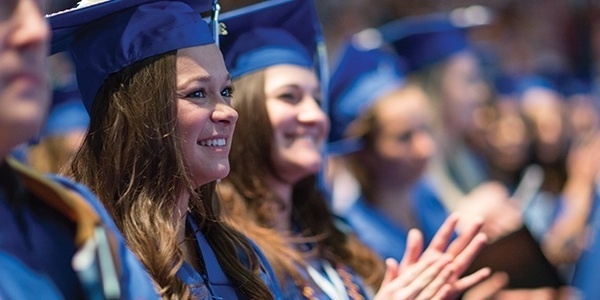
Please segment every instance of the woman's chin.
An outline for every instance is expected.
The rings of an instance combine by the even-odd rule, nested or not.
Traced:
[[[320,171],[322,166],[322,162],[318,161],[310,164],[306,164],[298,166],[297,171],[293,172],[288,172],[292,174],[293,174],[293,178],[292,182],[296,183],[310,176],[316,175]]]
[[[223,165],[218,168],[214,170],[213,170],[209,173],[200,174],[196,176],[195,177],[195,181],[197,186],[201,186],[209,183],[215,181],[222,179],[228,176],[230,172],[230,170],[229,165]]]

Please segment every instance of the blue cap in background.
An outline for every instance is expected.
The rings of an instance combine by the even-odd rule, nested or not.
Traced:
[[[469,45],[467,39],[465,29],[455,26],[450,20],[446,14],[434,14],[425,16],[411,17],[394,21],[379,27],[384,39],[392,45],[398,54],[406,60],[407,68],[409,72],[416,71],[437,63],[442,61],[457,52],[468,49]]]
[[[517,79],[517,81],[515,85],[515,89],[517,96],[521,96],[528,91],[535,88],[547,90],[550,90],[558,94],[559,92],[556,85],[553,83],[551,79],[545,77],[540,75],[532,74],[533,75],[523,76]]]
[[[328,153],[336,155],[357,151],[361,146],[361,141],[350,139],[344,137],[348,125],[367,109],[379,98],[404,84],[404,68],[403,61],[396,55],[390,51],[386,50],[380,40],[379,32],[375,29],[368,29],[354,35],[344,46],[330,81],[330,92],[328,113],[331,121],[331,128],[328,140]]]
[[[178,49],[215,43],[208,25],[201,17],[200,13],[211,9],[212,0],[159,1],[153,0],[111,0],[52,14],[47,17],[53,30],[52,53],[67,50],[71,52],[77,71],[77,79],[83,102],[87,110],[91,111],[92,103],[99,89],[109,75],[146,58]]]
[[[440,62],[461,51],[472,48],[467,35],[469,29],[480,26],[490,24],[494,18],[493,10],[480,5],[473,5],[468,7],[458,8],[446,13],[435,13],[424,15],[407,17],[382,25],[379,29],[385,41],[392,44],[398,54],[405,59],[408,72],[417,71]]]
[[[220,20],[225,26],[227,33],[220,37],[220,46],[224,55],[227,67],[234,79],[246,74],[279,64],[290,64],[312,68],[321,63],[317,55],[319,46],[324,41],[314,2],[313,0],[275,0],[263,2],[222,14]]]
[[[517,96],[517,89],[518,81],[517,76],[513,76],[506,74],[497,74],[493,80],[493,86],[497,95],[512,96]]]
[[[590,95],[594,94],[593,84],[591,79],[582,77],[577,77],[573,76],[566,79],[560,84],[559,88],[562,94],[567,98],[576,95]]]

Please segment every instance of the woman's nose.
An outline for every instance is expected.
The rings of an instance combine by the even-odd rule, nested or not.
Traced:
[[[224,103],[218,103],[215,108],[213,112],[211,117],[213,122],[223,123],[227,125],[232,125],[236,123],[238,119],[239,115],[235,109],[229,105]]]

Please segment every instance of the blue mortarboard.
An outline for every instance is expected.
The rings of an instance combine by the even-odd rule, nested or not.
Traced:
[[[437,13],[420,16],[413,16],[401,19],[385,24],[379,28],[385,41],[391,44],[399,55],[406,60],[407,68],[409,72],[418,70],[442,61],[454,54],[470,47],[467,36],[467,28],[482,25],[489,23],[492,17],[489,9],[479,6],[474,6],[460,11],[456,10],[450,13]],[[481,17],[470,20],[466,16],[478,15]]]
[[[313,68],[318,49],[323,44],[323,39],[315,5],[313,0],[274,0],[263,2],[222,14],[221,21],[225,26],[227,33],[220,38],[220,46],[224,54],[226,64],[233,78],[277,64],[291,64]]]
[[[516,95],[521,96],[530,89],[537,88],[554,91],[558,93],[557,88],[551,80],[542,76],[538,75],[531,75],[525,76],[519,78],[515,86]]]
[[[70,131],[80,129],[88,129],[90,118],[82,102],[77,99],[72,99],[67,101],[61,102],[52,107],[45,125],[43,136],[50,136],[64,134]]]
[[[333,154],[341,154],[356,151],[361,146],[359,141],[345,138],[344,135],[348,125],[379,98],[394,89],[402,85],[404,80],[403,63],[398,56],[380,47],[381,43],[379,32],[374,29],[367,29],[353,36],[351,40],[343,46],[339,60],[330,80],[329,113],[331,124],[331,128],[328,141],[328,153]]]
[[[57,13],[48,16],[53,32],[52,53],[68,50],[72,53],[77,71],[78,84],[85,107],[90,112],[94,98],[100,87],[109,75],[145,58],[183,48],[214,43],[208,24],[201,18],[200,13],[211,9],[212,0],[162,0],[111,0]]]
[[[516,95],[517,91],[517,77],[506,74],[498,74],[494,77],[493,84],[495,90],[498,95],[508,95],[512,96]]]
[[[581,77],[569,77],[563,81],[560,85],[560,90],[563,95],[568,98],[575,95],[585,94],[589,95],[594,93],[593,86],[589,78]]]

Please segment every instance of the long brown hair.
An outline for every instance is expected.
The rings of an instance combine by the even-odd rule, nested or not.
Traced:
[[[219,202],[214,193],[215,183],[211,183],[196,189],[187,169],[181,150],[180,140],[175,131],[177,117],[176,90],[176,50],[140,61],[109,77],[99,91],[92,108],[90,128],[82,147],[73,160],[71,168],[72,176],[89,187],[97,194],[123,233],[128,244],[150,273],[164,298],[176,299],[191,298],[199,295],[190,295],[190,289],[175,275],[183,262],[183,256],[176,239],[177,224],[172,222],[179,195],[186,192],[190,195],[189,210],[214,251],[221,266],[249,299],[273,299],[270,291],[257,275],[259,264],[250,244],[244,236],[221,221]],[[249,259],[249,268],[245,267],[239,260],[238,251]]]
[[[308,241],[316,243],[317,254],[333,262],[339,262],[347,265],[359,274],[368,284],[377,289],[383,277],[383,263],[379,257],[356,239],[346,234],[336,227],[333,217],[321,192],[318,188],[317,179],[314,175],[302,180],[294,186],[292,200],[292,221],[298,229],[299,235],[281,233],[274,229],[274,212],[280,208],[280,202],[269,187],[266,179],[270,176],[277,176],[271,157],[273,134],[265,104],[264,80],[264,71],[258,71],[235,80],[236,92],[232,106],[240,113],[230,155],[231,172],[217,187],[229,215],[229,221],[256,242],[269,260],[281,282],[289,276],[298,278],[297,265],[305,263],[303,254],[294,247],[293,243],[304,243]]]

